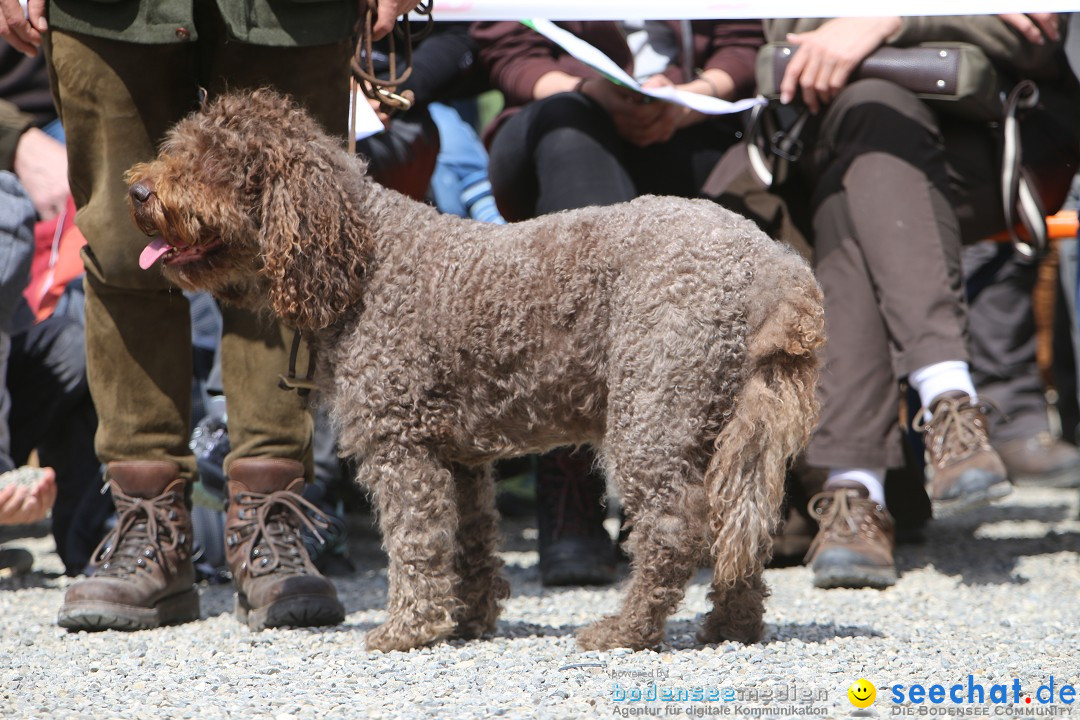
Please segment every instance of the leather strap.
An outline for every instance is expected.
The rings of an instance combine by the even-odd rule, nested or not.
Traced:
[[[298,379],[296,373],[296,365],[302,334],[300,330],[295,330],[291,347],[287,375],[279,376],[279,388],[285,390],[295,390],[301,398],[306,398],[312,390],[318,389],[318,384],[314,382],[315,358],[314,349],[309,346],[308,366],[305,378]]]
[[[1024,80],[1017,84],[1010,92],[1006,100],[1003,124],[1003,139],[1001,187],[1006,227],[1010,237],[1017,251],[1028,257],[1035,257],[1045,252],[1048,245],[1048,234],[1044,209],[1028,178],[1023,171],[1019,111],[1035,107],[1039,99],[1038,87],[1032,80]],[[1022,238],[1017,230],[1018,223],[1023,226],[1027,239]]]

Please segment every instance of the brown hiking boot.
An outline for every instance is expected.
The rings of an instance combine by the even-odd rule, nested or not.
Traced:
[[[1025,485],[1061,488],[1071,488],[1080,486],[1080,451],[1077,447],[1046,432],[1041,432],[1033,436],[995,444],[995,449],[1001,458],[1008,473],[1009,478],[1015,485]]]
[[[192,530],[190,514],[185,499],[185,481],[177,477],[178,466],[168,461],[117,461],[108,464],[107,474],[117,512],[116,525],[94,551],[91,561],[93,575],[72,585],[68,590],[59,613],[58,625],[73,630],[137,630],[191,621],[199,618],[199,598],[194,584],[195,574],[191,556]]]
[[[334,587],[313,565],[304,546],[300,526],[305,526],[316,536],[330,524],[319,510],[299,494],[305,480],[303,465],[293,460],[245,458],[234,461],[230,466],[228,487],[229,499],[225,528],[226,556],[237,590],[236,611],[238,619],[253,629],[331,625],[341,623],[345,614]]]
[[[948,392],[939,396],[932,404],[930,421],[925,420],[925,409],[919,410],[913,423],[913,430],[924,434],[926,466],[925,473],[930,483],[930,495],[935,517],[945,517],[986,504],[1011,492],[1004,463],[989,443],[985,404],[973,403],[970,396],[962,392]]]
[[[893,556],[894,540],[894,525],[891,517],[885,508],[869,499],[869,494],[864,486],[853,484],[827,488],[813,497],[809,505],[810,514],[818,521],[819,530],[804,561],[813,569],[813,583],[815,587],[884,588],[895,584],[897,577]]]

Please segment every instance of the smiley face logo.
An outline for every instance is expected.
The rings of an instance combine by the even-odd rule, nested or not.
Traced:
[[[851,703],[856,707],[861,708],[865,708],[871,705],[876,698],[876,690],[875,686],[865,679],[859,679],[848,688],[848,696]]]

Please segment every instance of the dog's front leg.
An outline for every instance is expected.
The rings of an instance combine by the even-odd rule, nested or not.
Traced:
[[[378,449],[365,460],[364,472],[372,489],[385,549],[389,557],[388,570],[389,595],[386,622],[368,633],[365,640],[368,649],[384,651],[412,649],[447,638],[454,632],[459,606],[455,593],[460,581],[455,570],[458,520],[453,477],[450,469],[441,464],[424,448],[395,445]]]
[[[510,596],[510,585],[502,572],[503,562],[496,553],[499,542],[498,515],[495,504],[495,485],[490,464],[479,467],[455,466],[454,470],[459,519],[457,551],[455,566],[461,582],[456,593],[461,603],[456,619],[457,625],[455,637],[470,639],[477,638],[493,630],[500,611],[499,601]]]

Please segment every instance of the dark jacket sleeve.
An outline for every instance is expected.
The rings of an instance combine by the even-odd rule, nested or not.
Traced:
[[[694,36],[695,59],[694,64],[695,69],[721,69],[731,76],[735,83],[735,100],[754,95],[755,79],[755,63],[758,50],[765,43],[761,21],[718,21],[694,21],[691,25]]]
[[[476,57],[476,43],[470,36],[468,23],[441,22],[436,24],[431,35],[422,40],[413,52],[413,68],[410,75],[400,88],[414,91],[416,105],[474,95],[487,89],[486,78],[482,77]]]
[[[901,30],[888,40],[890,45],[899,46],[911,45],[929,41],[955,41],[966,42],[979,46],[997,67],[1014,73],[1018,76],[1036,78],[1056,75],[1060,69],[1053,60],[1060,44],[1048,42],[1043,45],[1034,45],[998,16],[966,16],[903,17]]]
[[[474,22],[471,31],[473,39],[477,42],[479,58],[486,68],[492,85],[503,93],[507,106],[520,106],[532,100],[535,83],[548,72],[561,71],[580,77],[594,77],[598,74],[575,59],[545,37],[519,22]],[[566,22],[557,24],[601,50],[628,72],[632,67],[632,59],[624,38],[615,22]]]

